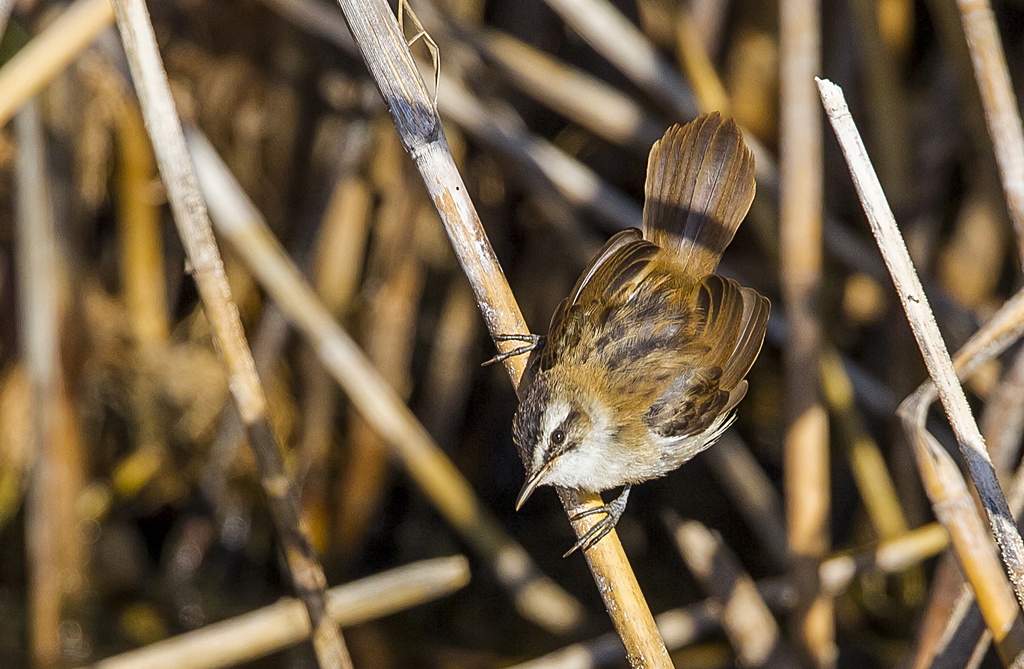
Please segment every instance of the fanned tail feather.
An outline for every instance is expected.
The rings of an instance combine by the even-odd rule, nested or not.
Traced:
[[[673,125],[653,147],[649,158],[643,216],[643,236],[669,253],[692,278],[699,279],[713,272],[749,208],[755,193],[754,159],[734,121],[716,113],[702,115],[685,126]]]

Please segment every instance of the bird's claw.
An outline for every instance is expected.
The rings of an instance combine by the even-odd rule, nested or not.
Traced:
[[[627,484],[620,495],[610,503],[584,510],[569,517],[571,522],[584,517],[600,513],[607,514],[604,518],[591,527],[562,557],[566,558],[580,548],[584,553],[591,548],[613,530],[624,512],[631,486]]]
[[[500,334],[494,336],[494,341],[499,342],[514,341],[529,342],[525,345],[499,354],[484,362],[481,366],[488,366],[497,363],[502,362],[506,359],[531,352],[543,343],[545,337],[541,335],[531,334]]]

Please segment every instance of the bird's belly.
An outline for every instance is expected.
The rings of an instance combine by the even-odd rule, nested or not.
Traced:
[[[663,437],[647,432],[643,444],[628,444],[609,442],[567,452],[558,458],[546,479],[546,483],[591,492],[598,492],[631,483],[635,483],[663,476],[676,469],[714,442],[726,425],[717,424],[703,434],[680,437]]]
[[[545,483],[593,492],[598,492],[630,483],[637,483],[666,475],[712,445],[730,425],[735,417],[730,414],[723,414],[704,432],[695,435],[664,437],[647,431],[641,443],[628,444],[610,440],[588,445],[588,447],[570,451],[560,456],[553,466]]]
[[[574,450],[564,454],[555,461],[545,482],[552,485],[582,490],[588,492],[598,492],[641,480],[637,478],[636,462],[630,458],[621,446],[614,445],[595,448]]]

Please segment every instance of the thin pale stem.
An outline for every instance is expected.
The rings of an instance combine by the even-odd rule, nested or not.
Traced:
[[[976,424],[924,292],[886,199],[848,108],[840,88],[827,80],[818,80],[823,105],[839,140],[864,209],[886,263],[931,377],[956,437],[1002,556],[1004,568],[1012,584],[1019,603],[1024,601],[1024,545],[997,479],[982,436]]]
[[[146,7],[142,0],[115,0],[115,13],[139,101],[182,242],[229,378],[229,386],[248,435],[259,469],[261,482],[280,538],[293,585],[306,607],[313,631],[312,640],[321,668],[352,667],[341,633],[326,614],[326,578],[300,519],[297,493],[285,470],[281,452],[266,415],[266,401],[230,290],[208,216],[186,148],[181,128]]]
[[[159,641],[142,648],[102,660],[93,665],[91,669],[151,669],[186,666],[190,669],[216,669],[238,665],[264,657],[309,637],[311,629],[301,601],[286,598],[266,607],[232,618],[214,623],[197,630]],[[340,626],[352,626],[382,617],[447,595],[465,586],[470,576],[468,563],[462,555],[429,560],[401,567],[330,589],[327,593],[327,611],[334,624]]]

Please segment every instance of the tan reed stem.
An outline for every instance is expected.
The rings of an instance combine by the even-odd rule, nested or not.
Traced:
[[[351,662],[340,633],[326,614],[326,577],[301,523],[297,493],[285,469],[281,452],[266,415],[266,401],[231,293],[185,143],[146,7],[142,0],[115,0],[115,14],[143,114],[182,242],[221,356],[227,369],[230,388],[258,464],[261,482],[280,538],[294,588],[306,607],[313,631],[313,643],[321,668],[351,667]]]
[[[802,647],[820,668],[834,665],[835,655],[832,603],[820,593],[811,566],[821,559],[829,547],[830,480],[828,415],[821,398],[819,383],[822,338],[819,301],[822,279],[823,153],[821,119],[812,79],[821,69],[819,3],[805,0],[781,0],[779,7],[781,63],[780,84],[779,245],[783,301],[789,320],[789,334],[784,352],[786,379],[787,425],[783,449],[784,483],[792,573],[808,575],[801,590],[804,605],[798,615],[798,633]]]
[[[956,0],[960,15],[974,73],[981,97],[985,118],[998,166],[1010,217],[1018,239],[1018,258],[1024,258],[1024,131],[999,34],[989,0]]]
[[[540,571],[530,557],[506,532],[480,502],[467,481],[430,436],[391,386],[390,387],[348,334],[337,324],[267,227],[264,221],[208,142],[196,131],[189,131],[188,141],[217,230],[235,249],[286,316],[305,336],[313,350],[363,417],[383,437],[419,487],[442,514],[491,567],[502,584],[509,589],[518,610],[529,619],[555,633],[565,633],[579,626],[583,614],[581,605]]]
[[[311,628],[302,601],[285,597],[273,604],[239,616],[208,625],[200,629],[156,642],[139,649],[108,658],[91,665],[92,669],[219,669],[259,659],[308,638]],[[454,556],[422,561],[387,571],[330,589],[327,593],[327,614],[336,626],[351,626],[386,616],[447,595],[465,586],[470,580],[469,565],[463,556]]]
[[[965,534],[956,543],[962,549],[955,554],[960,563],[956,578],[943,580],[949,588],[963,583],[962,571],[977,588],[964,587],[951,612],[934,597],[929,609],[929,616],[941,616],[942,620],[927,623],[927,634],[920,635],[914,667],[934,665],[937,669],[958,666],[962,656],[972,650],[982,656],[992,636],[997,636],[997,649],[1002,657],[1012,659],[1024,643],[1021,630],[1017,627],[1018,608],[1009,596],[1009,588],[1000,566],[994,563],[995,548],[990,541],[972,541],[971,537],[983,536],[982,522],[973,499],[968,497],[962,478],[957,472],[956,479],[947,487],[926,488],[930,498],[948,515],[945,523],[953,534]],[[1010,298],[955,355],[953,363],[960,378],[967,378],[982,365],[1001,354],[1024,334],[1024,290]],[[929,405],[937,398],[934,383],[927,381],[904,401],[898,411],[912,440],[925,484],[934,483],[924,475],[937,467],[931,461],[944,461],[949,457],[944,453],[931,453],[935,441],[927,435],[925,424]],[[1024,469],[1019,469],[1011,485],[1008,502],[1012,513],[1018,518],[1024,503]],[[997,391],[986,407],[986,414],[998,408]],[[993,635],[982,635],[986,625],[999,632]],[[1004,433],[990,444],[995,445],[1010,435]],[[955,499],[958,494],[964,498],[951,504],[941,500]],[[1004,586],[991,592],[993,583]],[[1007,373],[1012,386],[1014,372]]]
[[[114,15],[110,0],[78,0],[62,12],[58,18],[12,57],[0,72],[0,125],[5,125],[17,110],[40,91],[75,58],[113,21]]]
[[[60,461],[58,425],[60,410],[61,380],[59,338],[60,273],[57,256],[57,241],[46,170],[43,130],[37,104],[32,100],[14,119],[19,147],[17,170],[17,255],[22,357],[30,390],[32,475],[26,506],[26,537],[28,585],[27,614],[30,656],[34,665],[46,669],[58,666],[61,654],[61,627],[68,564],[63,553],[67,533],[75,524],[68,525],[62,504],[67,502],[66,491],[62,491],[60,469],[67,465]]]
[[[440,119],[410,54],[395,17],[381,0],[339,0],[353,35],[379,88],[405,147],[420,171],[427,189],[439,212],[460,263],[472,286],[485,321],[492,336],[525,333],[527,329],[449,150]],[[667,652],[616,536],[610,535],[585,554],[614,625],[622,637],[631,663],[635,666],[670,666]],[[563,489],[558,491],[569,516],[601,504],[600,497]],[[517,388],[525,366],[521,355],[505,360],[506,369]],[[572,523],[579,537],[599,519],[589,516]],[[514,342],[501,342],[499,350],[507,350]]]

